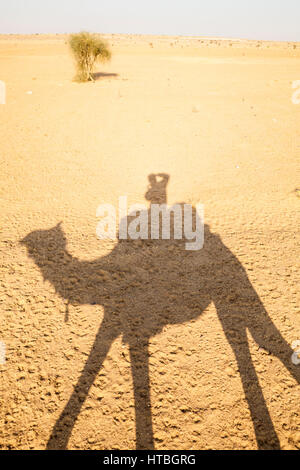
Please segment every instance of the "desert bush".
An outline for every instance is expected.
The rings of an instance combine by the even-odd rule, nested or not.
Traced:
[[[93,34],[86,32],[71,34],[69,41],[70,48],[74,56],[76,62],[77,70],[76,80],[84,82],[90,80],[94,80],[93,75],[94,67],[97,60],[103,62],[111,58],[111,53],[106,43],[95,34]]]

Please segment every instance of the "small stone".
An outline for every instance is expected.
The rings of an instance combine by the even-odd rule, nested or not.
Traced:
[[[7,423],[11,423],[15,422],[15,420],[13,416],[9,414],[7,415],[6,416],[6,421]]]
[[[22,380],[23,380],[27,377],[26,376],[23,372],[21,375],[20,373],[17,377],[17,381]]]
[[[228,367],[225,369],[225,373],[230,377],[234,377],[236,374],[233,368],[232,367]]]
[[[296,432],[292,435],[292,439],[294,443],[296,448],[299,449],[300,449],[300,432]]]
[[[163,441],[165,440],[166,436],[164,432],[157,432],[154,437],[156,441],[164,442]]]
[[[104,397],[104,393],[100,391],[99,393],[98,391],[97,398],[95,398],[99,401],[101,401]]]
[[[31,441],[35,439],[35,432],[32,430],[28,432],[27,434],[27,438],[30,442]]]

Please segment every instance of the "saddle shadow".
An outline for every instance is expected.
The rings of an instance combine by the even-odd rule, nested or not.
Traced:
[[[48,230],[38,230],[30,233],[20,242],[26,246],[29,255],[39,268],[44,278],[50,281],[59,296],[71,303],[104,305],[104,317],[85,365],[72,394],[56,422],[47,445],[47,449],[66,449],[74,426],[82,406],[114,340],[121,335],[124,343],[129,345],[135,404],[136,449],[154,449],[149,373],[149,342],[151,338],[161,332],[165,325],[185,323],[197,319],[210,303],[214,304],[225,335],[235,355],[244,391],[249,407],[259,449],[280,449],[280,444],[263,395],[251,356],[247,336],[247,328],[257,344],[279,358],[293,377],[300,383],[300,373],[290,360],[293,351],[272,322],[239,260],[223,243],[218,235],[211,232],[207,224],[204,228],[204,247],[198,251],[186,250],[185,239],[176,239],[173,231],[169,240],[162,239],[162,226],[159,227],[159,238],[145,240],[119,239],[114,249],[107,255],[91,261],[80,261],[68,252],[66,238],[60,224]],[[145,197],[150,203],[150,208],[143,215],[150,215],[153,204],[166,204],[169,175],[164,174],[148,176],[149,184]],[[126,224],[136,220],[137,214],[128,216]],[[197,216],[193,208],[193,227]],[[171,216],[171,226],[175,220]]]

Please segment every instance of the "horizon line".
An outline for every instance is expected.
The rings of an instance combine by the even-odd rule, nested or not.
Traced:
[[[138,36],[164,37],[175,38],[204,39],[207,40],[242,41],[249,41],[272,42],[295,43],[300,43],[300,40],[274,39],[265,39],[236,37],[218,36],[200,36],[193,34],[183,34],[151,33],[143,33],[105,32],[101,32],[93,31],[86,29],[81,29],[77,31],[67,32],[36,32],[24,33],[14,32],[4,33],[0,32],[0,36],[7,36],[14,35],[21,36],[44,35],[52,35],[56,36],[61,35],[69,35],[78,32],[86,31],[91,33],[103,35],[115,35]]]

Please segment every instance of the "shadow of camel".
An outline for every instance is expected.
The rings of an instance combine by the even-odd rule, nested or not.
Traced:
[[[103,320],[95,339],[92,349],[72,394],[53,429],[47,445],[47,449],[65,449],[84,401],[100,369],[113,341],[120,335],[129,346],[134,391],[136,426],[136,449],[154,449],[150,394],[148,349],[150,338],[159,333],[165,325],[185,323],[198,317],[213,302],[226,337],[235,355],[245,394],[249,407],[259,449],[279,449],[280,445],[258,379],[250,353],[247,336],[247,328],[257,344],[279,358],[295,379],[300,383],[300,372],[291,362],[292,350],[270,319],[259,297],[251,284],[241,263],[223,243],[220,237],[210,231],[209,226],[205,226],[205,239],[203,248],[198,251],[186,251],[183,240],[129,240],[120,240],[109,255],[90,261],[81,261],[68,253],[63,230],[59,224],[48,230],[37,230],[27,235],[21,242],[27,247],[28,254],[40,269],[44,278],[50,281],[59,295],[70,303],[91,304],[102,304],[105,308]],[[145,197],[151,204],[167,202],[166,191],[168,175],[149,175],[150,184]]]

